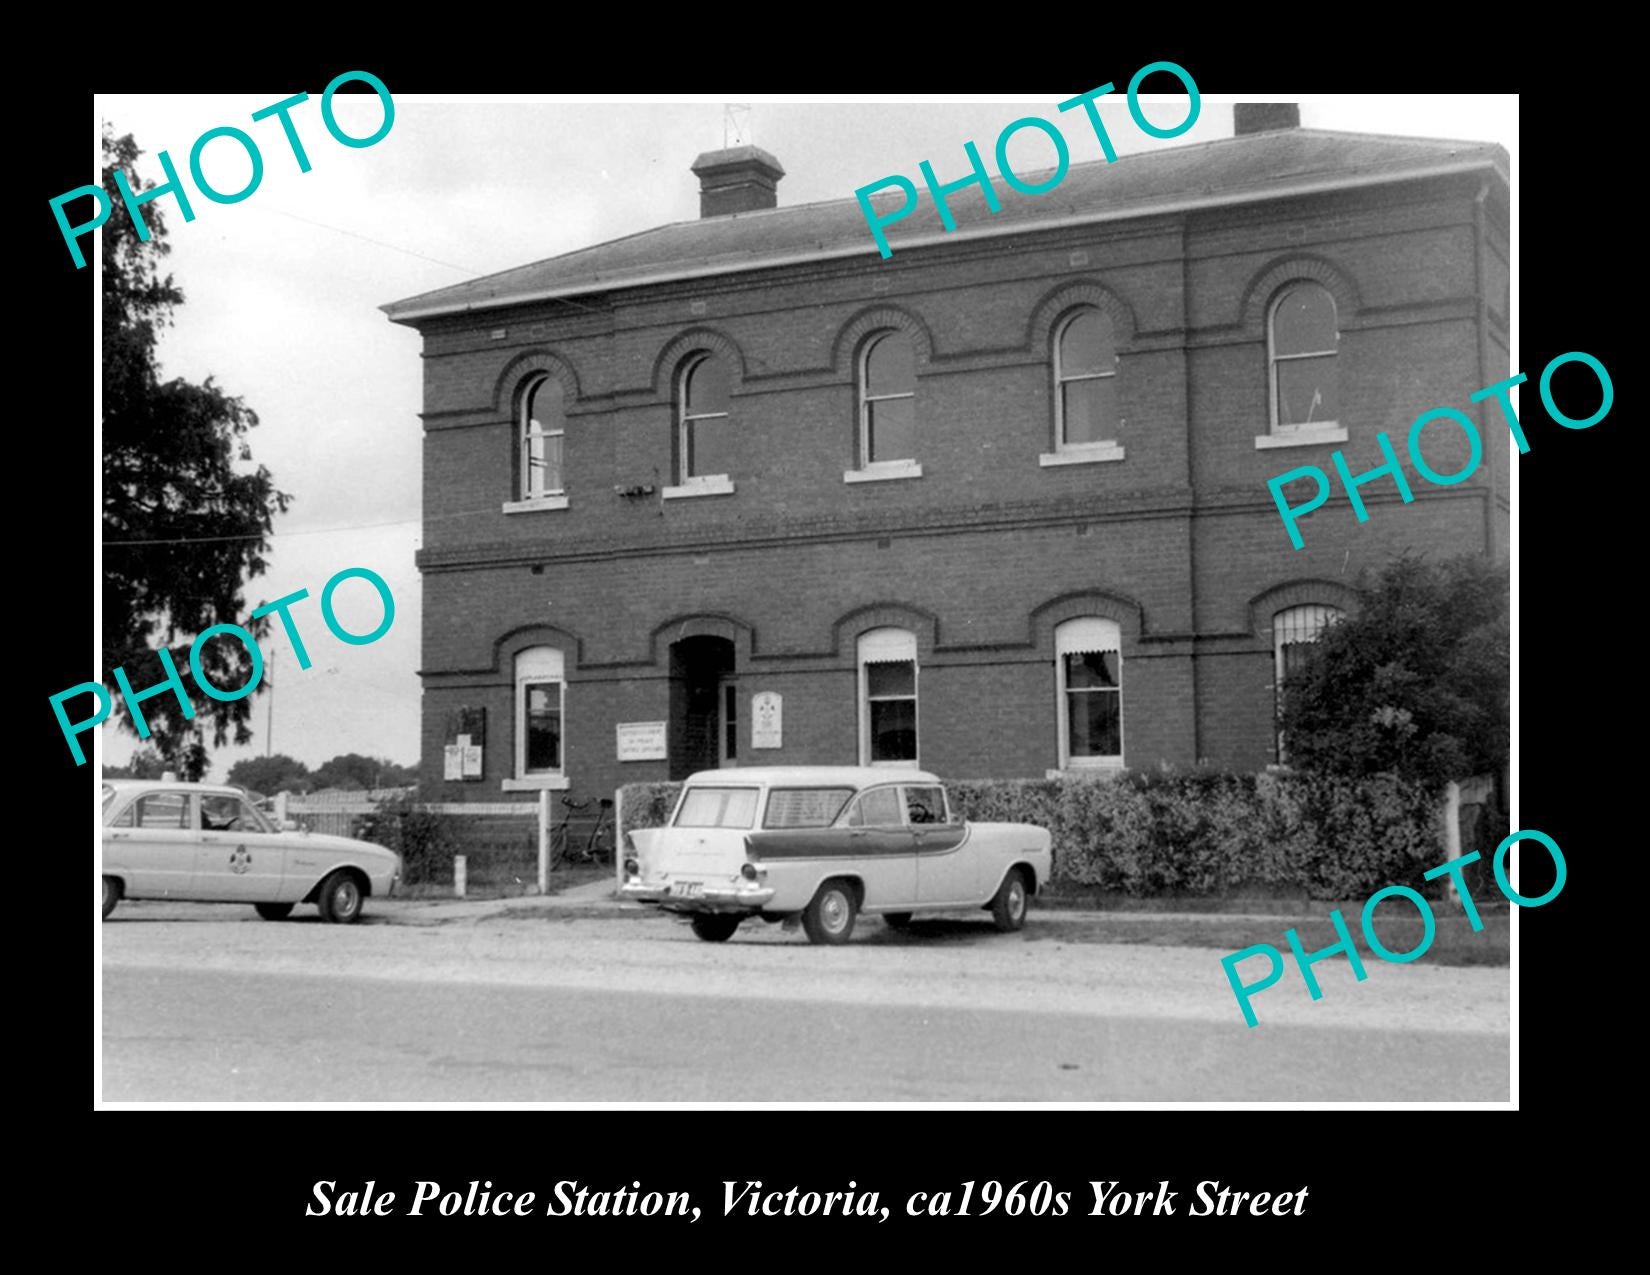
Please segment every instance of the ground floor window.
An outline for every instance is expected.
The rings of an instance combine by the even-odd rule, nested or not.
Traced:
[[[1309,649],[1329,625],[1340,619],[1343,613],[1340,609],[1328,605],[1311,604],[1293,607],[1279,612],[1274,616],[1274,654],[1275,658],[1274,699],[1275,722],[1281,720],[1283,686],[1288,677],[1299,668],[1309,655]],[[1276,727],[1277,758],[1280,764],[1285,761],[1284,739],[1281,724]]]
[[[1120,766],[1123,761],[1123,725],[1120,628],[1115,622],[1097,618],[1080,618],[1067,621],[1056,628],[1057,711],[1061,768]]]
[[[516,778],[521,779],[562,775],[564,771],[564,656],[555,648],[535,647],[519,653],[515,660]]]
[[[861,635],[858,642],[858,664],[860,707],[860,753],[862,765],[917,765],[918,757],[917,652],[915,634],[904,629],[882,628]]]

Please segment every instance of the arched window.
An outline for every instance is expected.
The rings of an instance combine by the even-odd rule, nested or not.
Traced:
[[[563,494],[563,444],[565,432],[565,413],[563,388],[556,376],[544,375],[529,383],[522,396],[520,418],[519,498],[524,501]]]
[[[1275,613],[1273,625],[1275,665],[1274,690],[1275,716],[1281,717],[1283,686],[1290,674],[1299,669],[1309,654],[1308,648],[1315,643],[1326,628],[1340,619],[1344,614],[1339,608],[1318,604],[1307,604],[1289,608]],[[1283,733],[1280,726],[1276,732],[1277,756],[1280,763],[1284,761]]]
[[[1123,722],[1121,672],[1121,637],[1119,624],[1105,619],[1086,617],[1066,621],[1055,629],[1059,755],[1061,768],[1122,766],[1123,762]]]
[[[894,330],[876,334],[864,347],[860,364],[860,431],[859,454],[862,467],[909,464],[915,458],[915,349],[910,335]]]
[[[860,703],[860,764],[916,766],[918,758],[917,650],[915,633],[899,628],[878,628],[860,635],[857,645]]]
[[[1284,435],[1330,429],[1339,424],[1339,391],[1336,359],[1339,337],[1335,301],[1327,289],[1314,282],[1302,280],[1286,285],[1271,306],[1268,323],[1272,434]]]
[[[565,775],[564,731],[565,663],[563,653],[552,647],[534,647],[521,651],[515,658],[515,778],[524,781],[548,781],[541,786],[548,786]]]
[[[1102,447],[1114,448],[1119,416],[1116,375],[1118,362],[1112,320],[1103,310],[1086,306],[1064,317],[1054,332],[1054,362],[1057,453],[1093,451]]]
[[[683,485],[727,483],[736,440],[730,422],[731,377],[727,362],[721,355],[702,353],[692,357],[682,368],[678,396],[678,455],[679,483]]]

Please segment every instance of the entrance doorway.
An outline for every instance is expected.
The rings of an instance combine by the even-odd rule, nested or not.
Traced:
[[[738,764],[738,688],[734,679],[735,645],[726,638],[703,635],[678,640],[670,645],[669,777],[679,781],[698,771]]]

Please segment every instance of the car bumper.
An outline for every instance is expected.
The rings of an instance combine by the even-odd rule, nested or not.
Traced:
[[[775,896],[773,887],[704,886],[698,893],[690,895],[672,895],[668,885],[631,881],[620,888],[621,897],[628,900],[655,904],[675,910],[696,911],[758,911]]]

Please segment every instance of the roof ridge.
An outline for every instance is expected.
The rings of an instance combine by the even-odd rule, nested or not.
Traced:
[[[1278,161],[1265,158],[1272,148],[1285,148],[1291,139],[1321,139],[1397,147],[1399,152],[1345,158],[1345,175],[1401,177],[1408,168],[1418,177],[1440,165],[1488,163],[1505,177],[1505,148],[1496,142],[1416,137],[1299,127],[1214,138],[1184,145],[1156,147],[1108,160],[1102,157],[1068,164],[1068,178],[1085,178],[1091,186],[1099,170],[1124,166],[1149,185],[1159,164],[1174,163],[1161,176],[1173,184],[1185,177],[1187,156],[1193,152],[1238,152],[1227,161],[1209,160],[1212,164],[1268,166],[1291,158],[1289,149],[1280,149]],[[790,252],[831,249],[829,228],[816,244],[801,243],[813,237],[807,218],[856,207],[857,194],[718,216],[676,220],[444,286],[379,307],[392,317],[464,299],[461,309],[506,305],[511,292],[535,290],[529,285],[536,270],[575,276],[587,256],[599,267],[620,246],[684,233],[694,227],[728,226],[741,222],[754,226],[795,217],[800,228]],[[1321,169],[1328,176],[1329,164],[1307,152],[1305,168],[1284,166],[1281,171],[1255,174],[1227,172],[1227,193],[1249,192]],[[584,290],[595,291],[626,286],[626,278],[636,278],[647,249],[598,270],[585,266]],[[1133,204],[1148,205],[1155,197],[1130,178],[1116,211]],[[723,251],[724,258],[766,258],[777,249],[755,245],[744,252]],[[1037,231],[1043,220],[1010,218],[1004,233]],[[1057,170],[1047,166],[1015,176],[1034,181]],[[1250,148],[1258,153],[1253,161],[1237,156]],[[521,279],[521,289],[505,284],[506,279]],[[782,231],[758,235],[768,239]]]

